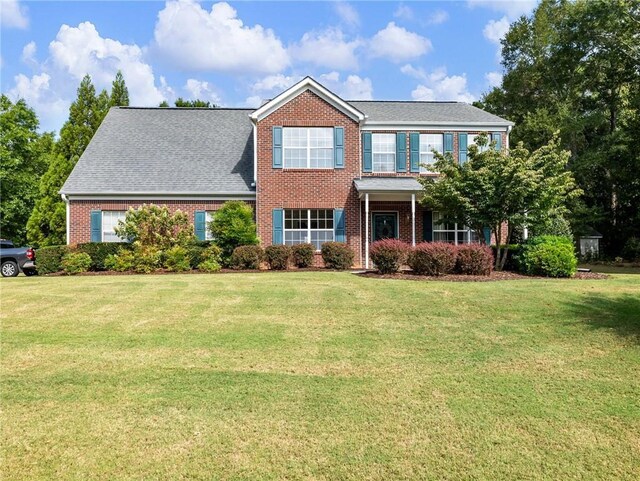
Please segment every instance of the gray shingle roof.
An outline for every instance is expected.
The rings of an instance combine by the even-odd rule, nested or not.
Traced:
[[[466,103],[460,102],[433,102],[411,101],[347,101],[353,106],[368,116],[367,121],[378,122],[398,122],[435,123],[441,122],[466,124],[473,123],[498,123],[512,126],[511,122]]]
[[[360,192],[398,192],[402,191],[413,192],[422,190],[422,187],[416,179],[411,177],[366,177],[354,180],[355,188]]]
[[[62,194],[132,194],[141,193],[176,194],[180,193],[197,194],[253,193],[253,147],[252,124],[248,117],[251,109],[112,108],[106,117],[61,190]]]

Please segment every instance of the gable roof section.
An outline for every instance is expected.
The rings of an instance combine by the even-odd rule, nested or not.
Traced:
[[[513,125],[513,123],[469,104],[461,102],[431,101],[347,101],[367,116],[366,125],[383,124],[393,124],[400,125],[404,124],[479,125],[488,126],[492,125],[507,126]]]
[[[253,112],[250,116],[253,121],[259,121],[266,117],[280,107],[308,89],[346,115],[358,121],[364,120],[365,116],[358,108],[345,101],[313,79],[307,76],[299,82],[264,104]]]
[[[110,110],[60,192],[67,195],[131,194],[182,195],[253,195],[253,142],[252,123],[247,119],[250,109],[133,108],[116,107]]]

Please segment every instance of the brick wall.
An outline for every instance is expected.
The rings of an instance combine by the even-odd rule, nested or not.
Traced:
[[[174,201],[163,201],[151,200],[129,201],[125,200],[109,201],[77,200],[72,200],[70,203],[70,244],[82,243],[91,241],[91,231],[90,213],[92,210],[113,211],[125,211],[131,208],[137,208],[144,204],[167,205],[171,212],[180,210],[188,214],[191,222],[194,223],[194,215],[195,211],[214,211],[220,208],[225,201],[221,200],[193,201],[178,200]],[[255,207],[255,201],[244,201],[249,204]]]

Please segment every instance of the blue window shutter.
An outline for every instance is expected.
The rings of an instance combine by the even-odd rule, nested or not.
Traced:
[[[398,132],[396,135],[396,172],[406,172],[407,157],[406,144],[406,132]]]
[[[453,153],[453,133],[445,133],[444,136],[444,153]]]
[[[410,171],[413,173],[418,173],[420,170],[420,145],[420,138],[419,133],[409,133],[410,145]]]
[[[334,168],[344,168],[344,127],[334,127]]]
[[[461,166],[462,165],[467,161],[467,133],[460,133],[459,136],[459,153],[458,162]]]
[[[283,168],[282,135],[282,127],[273,127],[273,165],[272,163],[273,168]]]
[[[496,142],[495,148],[499,151],[502,149],[502,134],[498,132],[492,134],[492,140]]]
[[[272,245],[279,245],[284,244],[283,225],[284,218],[283,213],[283,209],[273,209],[272,214]]]
[[[362,132],[363,166],[363,172],[372,172],[372,136],[371,132]]]
[[[206,221],[206,215],[205,211],[195,211],[194,219],[195,229],[195,235],[198,239],[202,241],[206,240],[206,228],[207,230]]]
[[[432,211],[424,211],[423,216],[423,240],[427,242],[433,242],[433,228],[432,223],[433,219],[433,215]]]
[[[91,242],[102,242],[102,212],[99,210],[92,210],[90,215],[91,225]]]
[[[484,227],[483,230],[483,234],[485,241],[486,245],[490,245],[491,243],[491,229],[488,227]]]
[[[344,209],[334,209],[334,237],[336,242],[346,242],[346,235],[345,218]]]

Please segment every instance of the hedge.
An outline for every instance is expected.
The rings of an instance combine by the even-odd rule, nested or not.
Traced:
[[[36,250],[36,268],[39,274],[45,274],[58,272],[62,271],[62,258],[71,250],[65,245],[56,246],[44,247]]]
[[[452,273],[455,267],[456,261],[456,246],[448,243],[438,242],[424,242],[415,246],[411,251],[408,257],[407,263],[416,274],[432,276],[438,276]]]
[[[406,261],[410,246],[406,243],[397,239],[384,239],[372,243],[369,252],[369,256],[381,274],[388,274],[397,272],[401,266]]]
[[[336,242],[327,242],[322,245],[321,254],[326,268],[332,269],[343,270],[349,269],[353,265],[353,261],[355,256],[353,251],[344,243]]]

